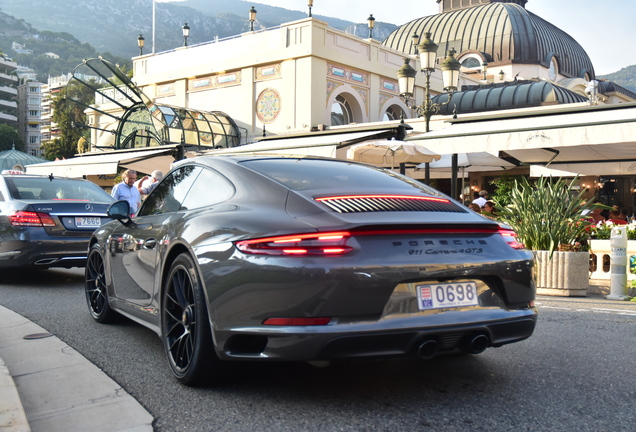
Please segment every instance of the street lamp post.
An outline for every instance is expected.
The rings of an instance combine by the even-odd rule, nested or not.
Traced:
[[[420,36],[418,36],[420,35],[416,32],[415,31],[411,37],[413,47],[414,45],[415,54],[418,55],[418,48]]]
[[[250,29],[253,33],[254,29],[254,23],[256,19],[257,12],[253,5],[248,13],[249,15]]]
[[[448,94],[448,100],[443,103],[433,103],[430,94],[430,78],[435,69],[437,58],[438,45],[431,40],[431,33],[425,32],[423,41],[417,48],[423,73],[426,77],[425,88],[425,97],[422,105],[411,104],[410,100],[414,97],[415,78],[417,74],[416,70],[410,66],[410,59],[405,57],[405,63],[397,72],[398,83],[401,96],[409,108],[414,110],[418,116],[425,118],[425,131],[430,132],[430,118],[439,112],[441,107],[450,103],[453,94],[457,89],[461,64],[454,57],[455,51],[452,49],[447,52],[447,56],[440,66],[444,89]],[[452,196],[456,198],[456,173],[453,177],[455,181],[451,181]],[[430,172],[426,163],[425,174],[425,181],[428,185],[430,179]],[[453,154],[452,163],[455,173],[457,166],[457,155]]]
[[[309,11],[308,13],[308,17],[312,17],[312,12],[313,2],[314,4],[313,0],[308,0],[308,7]]]
[[[189,36],[190,28],[187,23],[185,23],[182,28],[182,30],[184,41],[184,46],[187,47],[187,40]]]
[[[373,33],[373,29],[375,25],[375,19],[371,13],[367,20],[369,32],[369,39],[372,39]]]
[[[143,55],[143,49],[145,42],[145,38],[144,38],[141,33],[137,39],[137,41],[139,49],[139,56]]]

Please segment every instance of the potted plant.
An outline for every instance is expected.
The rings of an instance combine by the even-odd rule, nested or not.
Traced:
[[[519,238],[535,254],[535,280],[538,294],[569,296],[586,296],[589,281],[589,255],[586,242],[590,223],[582,217],[582,212],[597,206],[592,200],[586,200],[582,197],[586,191],[574,192],[573,187],[578,178],[569,181],[547,177],[542,177],[532,182],[526,178],[517,179],[510,191],[508,205],[498,207],[499,220],[515,230]]]

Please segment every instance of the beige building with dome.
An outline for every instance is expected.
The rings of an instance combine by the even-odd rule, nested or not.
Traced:
[[[462,66],[459,87],[449,103],[431,121],[431,139],[418,141],[439,150],[459,134],[474,143],[482,142],[473,137],[489,134],[494,139],[471,151],[489,151],[513,157],[508,138],[491,133],[496,121],[519,119],[527,127],[509,126],[513,132],[530,128],[535,138],[519,138],[520,146],[545,144],[547,156],[530,161],[539,165],[562,163],[571,167],[573,162],[551,157],[551,151],[572,143],[570,132],[600,118],[595,112],[611,113],[619,105],[626,120],[619,125],[599,124],[599,135],[620,128],[628,134],[610,138],[613,152],[608,161],[618,155],[624,166],[619,172],[596,171],[594,178],[584,178],[586,184],[601,184],[601,175],[610,174],[621,183],[622,196],[607,198],[632,206],[636,155],[619,153],[622,145],[636,140],[630,116],[636,94],[613,83],[596,80],[593,63],[579,42],[531,11],[532,0],[438,0],[440,14],[415,19],[401,26],[384,41],[360,38],[330,27],[328,23],[310,17],[273,28],[240,34],[234,37],[133,58],[133,81],[154,104],[178,108],[158,121],[137,119],[126,127],[118,127],[111,116],[122,112],[122,107],[105,98],[99,98],[95,110],[90,111],[93,150],[97,143],[112,143],[98,150],[136,149],[167,144],[195,144],[199,147],[230,147],[280,137],[310,137],[315,148],[329,144],[335,147],[335,156],[342,157],[345,146],[371,138],[403,138],[399,119],[405,118],[411,138],[425,131],[425,120],[417,117],[401,97],[396,74],[407,56],[415,69],[420,70],[412,35],[422,38],[427,31],[438,45],[438,62],[444,59],[447,50],[454,49]],[[218,112],[229,120],[232,139],[201,139],[204,134],[195,127],[197,112]],[[572,130],[561,129],[553,138],[539,120],[568,113]],[[431,76],[431,91],[436,102],[446,102],[439,68]],[[502,173],[470,173],[469,184],[477,188],[486,188],[490,180]],[[414,93],[415,104],[424,103],[425,77],[418,73]],[[436,186],[450,193],[447,179],[438,179]],[[524,165],[511,172],[529,174],[531,169]],[[155,139],[144,139],[156,127]],[[113,145],[109,130],[119,136]],[[422,174],[411,169],[407,174],[416,177]]]

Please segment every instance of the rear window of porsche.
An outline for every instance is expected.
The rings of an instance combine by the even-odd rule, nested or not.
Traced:
[[[335,161],[310,159],[293,159],[266,159],[245,161],[240,164],[247,167],[281,183],[292,190],[334,190],[332,191],[362,189],[378,192],[391,189],[394,193],[402,193],[406,194],[421,193],[439,196],[438,191],[414,180],[407,179],[391,172],[367,166],[351,163]]]

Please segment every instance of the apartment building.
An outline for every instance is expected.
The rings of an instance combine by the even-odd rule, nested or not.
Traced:
[[[14,127],[17,126],[17,89],[18,79],[14,72],[17,68],[17,64],[6,57],[0,56],[0,123],[8,124]]]
[[[35,81],[27,81],[18,86],[18,131],[20,136],[25,144],[25,152],[34,156],[41,156],[42,131],[41,133],[42,120],[41,116],[42,110],[42,83]]]

